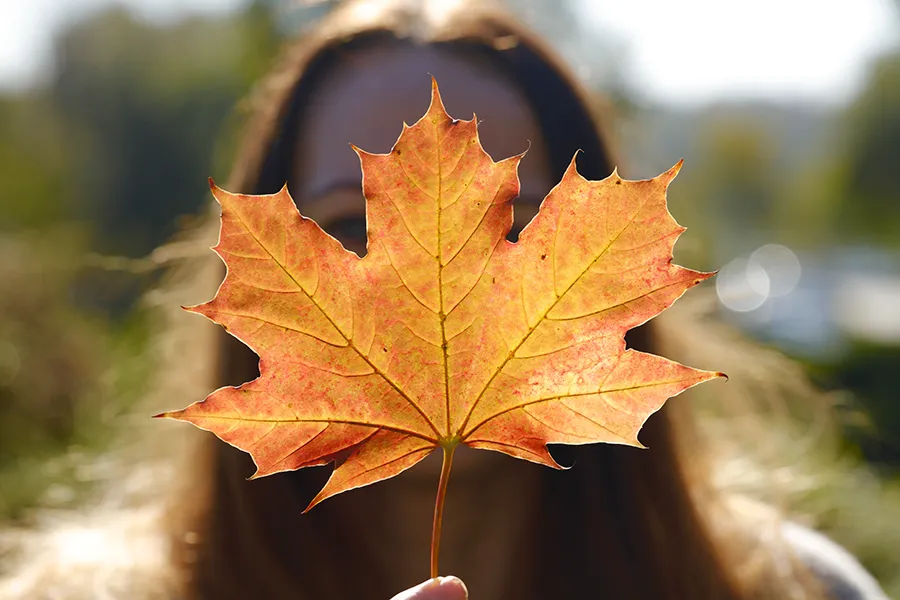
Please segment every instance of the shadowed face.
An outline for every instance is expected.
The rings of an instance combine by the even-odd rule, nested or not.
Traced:
[[[295,150],[294,181],[291,190],[303,214],[314,219],[352,250],[363,255],[365,246],[365,214],[359,161],[350,144],[372,153],[388,153],[398,137],[403,123],[413,124],[426,112],[430,98],[430,73],[438,81],[445,106],[452,117],[466,119],[477,114],[481,143],[495,161],[528,151],[520,166],[521,196],[515,203],[515,232],[527,224],[551,186],[546,146],[536,117],[521,91],[509,80],[484,64],[433,46],[384,46],[350,55],[328,74],[312,93],[300,129]]]

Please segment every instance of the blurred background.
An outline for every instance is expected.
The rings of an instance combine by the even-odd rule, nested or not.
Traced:
[[[624,158],[620,173],[629,178],[651,177],[685,157],[685,167],[670,192],[671,212],[691,229],[676,249],[679,263],[721,272],[708,289],[718,315],[764,346],[778,349],[799,361],[840,410],[840,464],[862,465],[880,490],[897,490],[900,468],[900,5],[887,0],[759,0],[751,4],[713,1],[507,0],[514,12],[550,39],[590,85],[610,98],[617,112],[616,131]],[[241,100],[269,68],[283,41],[299,35],[338,2],[285,0],[34,0],[0,3],[0,530],[28,526],[38,508],[77,507],[104,476],[96,467],[116,435],[116,424],[142,399],[151,373],[154,321],[142,298],[158,281],[169,256],[158,247],[195,222],[209,201],[206,176],[225,180],[241,120]],[[817,523],[855,552],[895,595],[900,595],[895,546],[861,538],[839,513],[818,515]],[[844,484],[843,496],[825,504],[867,515],[869,498]],[[900,523],[872,517],[871,531],[900,541]]]

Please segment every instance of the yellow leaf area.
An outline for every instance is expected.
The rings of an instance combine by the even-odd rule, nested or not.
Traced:
[[[671,396],[720,374],[693,369],[657,356],[625,349],[624,333],[666,309],[690,287],[711,276],[671,264],[673,244],[683,230],[666,210],[666,190],[681,164],[652,180],[626,181],[614,174],[601,181],[588,181],[577,173],[574,161],[515,244],[505,240],[513,222],[513,200],[519,193],[517,170],[521,155],[494,163],[480,145],[475,122],[448,117],[435,84],[429,111],[414,126],[406,127],[389,154],[377,155],[359,150],[367,208],[368,253],[361,259],[298,212],[286,189],[267,196],[235,195],[212,186],[223,211],[220,238],[214,249],[228,265],[225,279],[213,301],[189,309],[220,324],[260,355],[260,378],[241,386],[223,388],[183,410],[159,415],[188,421],[252,455],[258,469],[254,477],[337,461],[337,467],[310,507],[332,495],[397,475],[440,446],[452,450],[460,443],[559,468],[545,445],[605,442],[641,446],[636,435],[647,418]]]

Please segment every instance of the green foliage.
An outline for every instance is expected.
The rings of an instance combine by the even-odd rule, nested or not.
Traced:
[[[773,139],[756,123],[749,119],[743,121],[732,118],[727,118],[708,122],[699,133],[696,143],[704,161],[689,184],[699,205],[693,210],[704,214],[706,242],[705,246],[717,258],[752,249],[759,245],[771,222],[777,179],[777,163]]]
[[[897,366],[900,362],[900,347],[882,345],[871,342],[855,341],[840,359],[811,365],[811,369],[823,387],[838,390],[850,390],[843,405],[848,439],[858,446],[864,457],[868,460],[891,469],[900,476],[900,405],[897,401],[897,391],[900,386],[900,375],[897,371]]]
[[[50,102],[39,94],[15,98],[0,98],[0,197],[3,201],[0,205],[0,232],[33,227],[58,220],[65,216],[65,204],[60,201],[64,193],[64,183],[69,171],[68,156],[64,149],[65,139],[63,124],[53,111]]]
[[[274,38],[256,8],[251,8],[247,19],[213,20],[192,19],[164,29],[137,21],[123,10],[111,11],[70,30],[60,42],[61,69],[49,95],[65,121],[71,125],[79,151],[72,153],[74,179],[69,182],[77,212],[97,226],[91,245],[101,252],[143,255],[168,238],[178,228],[173,216],[193,214],[205,203],[205,179],[196,175],[210,173],[212,145],[238,98],[246,92],[273,50]]]
[[[143,355],[146,333],[139,316],[115,328],[72,307],[68,301],[75,275],[75,264],[60,254],[58,247],[79,248],[78,237],[61,230],[40,236],[6,236],[0,239],[0,279],[17,293],[0,295],[0,520],[24,516],[26,509],[37,504],[55,484],[57,499],[75,499],[74,488],[60,488],[67,479],[60,470],[71,452],[101,451],[111,438],[113,422],[138,398],[150,366]]]
[[[852,104],[837,115],[835,130],[828,133],[826,143],[792,176],[781,196],[786,209],[782,211],[782,220],[800,224],[805,239],[820,243],[845,243],[896,248],[900,242],[900,203],[897,198],[900,187],[900,93],[900,52],[884,56],[875,66],[861,94]]]
[[[29,508],[42,504],[77,503],[81,491],[90,487],[83,474],[86,460],[107,448],[118,420],[146,394],[147,377],[153,366],[147,354],[150,331],[144,315],[132,311],[133,302],[145,290],[153,274],[131,272],[128,262],[96,255],[144,255],[169,238],[182,224],[178,216],[189,216],[207,203],[206,173],[225,175],[212,169],[213,145],[238,100],[267,69],[280,42],[267,11],[257,2],[241,13],[220,19],[193,19],[163,27],[141,22],[122,9],[107,11],[72,27],[58,42],[58,74],[49,87],[0,98],[0,315],[0,520],[26,517]]]
[[[212,169],[212,147],[239,99],[265,71],[280,44],[267,10],[253,3],[242,14],[215,20],[196,18],[162,28],[138,20],[124,9],[109,10],[71,28],[58,43],[59,71],[50,88],[31,91],[26,95],[0,98],[0,226],[0,231],[26,227],[42,227],[72,219],[91,227],[90,248],[106,254],[144,255],[166,240],[182,225],[177,217],[195,214],[206,201],[205,177],[196,174],[225,175]]]
[[[895,246],[900,245],[900,202],[897,197],[900,186],[900,76],[900,53],[884,57],[876,66],[866,89],[849,111],[846,121],[846,160],[845,178],[839,191],[848,200],[842,203],[837,216],[842,227],[846,227],[849,235],[856,239],[873,240]]]

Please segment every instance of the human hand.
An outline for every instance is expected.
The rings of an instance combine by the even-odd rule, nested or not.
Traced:
[[[429,580],[421,584],[394,596],[391,600],[467,600],[468,596],[467,589],[461,580],[453,576],[449,577],[440,577]]]

